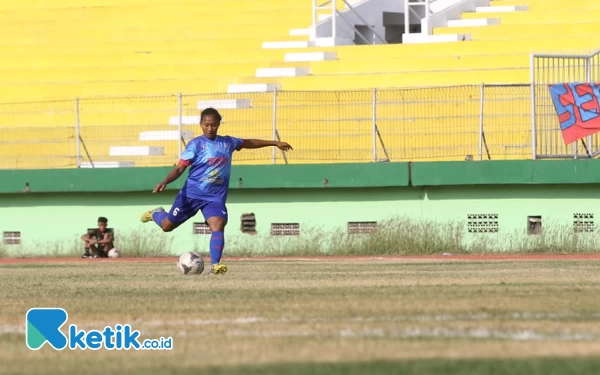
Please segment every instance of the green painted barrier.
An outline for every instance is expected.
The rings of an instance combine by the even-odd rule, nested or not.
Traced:
[[[392,163],[332,164],[233,166],[232,171],[230,189],[275,189],[298,188],[357,188],[423,186],[480,185],[562,184],[591,184],[600,183],[600,160],[574,160],[540,161],[522,160],[520,161],[484,161]],[[0,171],[0,194],[20,193],[28,182],[32,192],[48,193],[63,192],[126,192],[149,191],[168,174],[172,167],[149,168],[79,169],[27,170],[8,170]],[[180,189],[186,179],[183,177],[169,186],[170,190]]]
[[[365,164],[332,164],[233,166],[230,186],[233,190],[240,188],[240,177],[242,180],[241,189],[306,188],[322,188],[326,186],[334,188],[351,188],[405,186],[409,185],[408,163],[383,163]],[[5,194],[22,192],[28,182],[31,191],[42,193],[71,192],[126,192],[149,191],[169,173],[172,167],[159,167],[155,168],[71,169],[36,170],[0,170],[0,193]],[[186,177],[182,176],[179,180],[168,186],[170,190],[181,189]]]
[[[436,162],[432,163],[422,162],[411,164],[411,186],[437,186],[460,185],[503,185],[536,184],[589,184],[600,183],[600,160],[520,160],[518,161],[486,161]]]

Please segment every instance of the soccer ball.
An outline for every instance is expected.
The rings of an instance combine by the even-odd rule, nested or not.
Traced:
[[[201,274],[204,269],[204,263],[200,255],[196,252],[187,252],[182,254],[179,258],[177,263],[177,267],[180,272],[185,275]]]
[[[120,251],[118,249],[114,248],[110,250],[109,249],[108,256],[110,258],[116,258],[120,257]]]

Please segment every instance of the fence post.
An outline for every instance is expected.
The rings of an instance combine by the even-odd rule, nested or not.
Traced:
[[[591,54],[586,60],[586,83],[593,83],[592,81],[591,72],[592,66],[593,54]],[[591,135],[587,137],[587,149],[589,153],[592,157],[593,159],[593,138]]]
[[[80,115],[79,102],[79,98],[75,98],[75,112],[76,119],[75,124],[76,152],[76,158],[77,168],[81,168],[81,144],[80,121]]]
[[[479,156],[479,161],[483,161],[483,147],[484,125],[484,101],[485,89],[485,85],[483,82],[480,86],[480,105],[479,128],[479,146],[478,150]]]
[[[531,95],[531,117],[532,151],[532,159],[535,160],[537,159],[537,152],[536,115],[536,101],[535,70],[535,55],[531,52],[530,59],[530,73]]]
[[[277,101],[278,91],[276,87],[273,92],[272,115],[272,140],[277,141],[277,106],[278,102]],[[276,164],[277,152],[277,148],[273,146],[272,151],[272,164]]]
[[[182,151],[183,134],[182,130],[183,124],[183,108],[182,97],[182,93],[179,93],[178,98],[178,112],[179,116],[178,125],[178,141],[177,139],[178,145],[178,157],[180,160],[182,153],[183,149]]]
[[[373,162],[377,162],[378,158],[377,151],[377,99],[377,90],[375,87],[372,91],[372,144]]]

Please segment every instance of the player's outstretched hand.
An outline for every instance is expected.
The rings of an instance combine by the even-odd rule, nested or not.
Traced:
[[[287,151],[293,150],[292,146],[290,145],[286,142],[277,142],[276,147],[280,149],[280,150]]]
[[[166,183],[162,182],[158,184],[157,184],[155,188],[153,189],[153,193],[158,193],[164,191],[167,185]]]

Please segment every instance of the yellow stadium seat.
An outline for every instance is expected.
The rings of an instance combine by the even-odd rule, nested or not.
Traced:
[[[598,47],[600,5],[591,0],[579,0],[577,8],[563,0],[492,0],[492,6],[528,5],[527,12],[463,13],[462,19],[497,18],[500,24],[480,27],[442,27],[434,29],[434,35],[462,33],[470,34],[473,40],[454,43],[320,47],[308,48],[299,51],[336,52],[337,60],[296,63],[283,62],[285,54],[299,49],[262,49],[263,41],[307,41],[307,36],[289,36],[290,28],[307,28],[312,21],[311,0],[218,0],[86,0],[83,6],[81,0],[24,0],[17,2],[0,2],[0,32],[7,37],[0,40],[0,110],[0,168],[28,168],[77,167],[77,149],[81,160],[134,162],[137,167],[175,164],[183,143],[171,135],[178,130],[179,93],[184,93],[181,104],[185,118],[182,128],[189,137],[201,134],[197,125],[189,122],[199,115],[199,105],[214,100],[243,100],[251,104],[224,110],[223,131],[240,137],[273,138],[273,116],[277,117],[278,134],[297,149],[288,155],[288,163],[372,161],[374,142],[380,159],[388,155],[391,160],[461,160],[467,155],[478,155],[480,119],[483,114],[487,150],[493,159],[526,158],[531,155],[529,86],[506,86],[529,83],[530,52],[589,51]],[[236,153],[236,164],[283,163],[282,153],[269,150]],[[231,83],[279,83],[282,93],[224,94]],[[311,69],[308,77],[256,78],[257,68],[298,67]],[[109,151],[115,146],[160,148],[158,155],[116,156]],[[167,132],[164,140],[143,140],[144,132]],[[480,104],[481,83],[503,85],[485,87],[485,105]],[[374,87],[377,119],[372,121]]]

